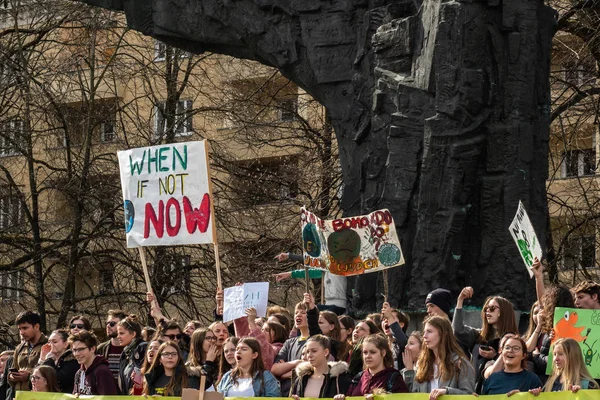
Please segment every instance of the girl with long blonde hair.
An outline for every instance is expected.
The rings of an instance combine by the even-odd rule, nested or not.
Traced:
[[[549,392],[570,390],[576,392],[580,389],[598,389],[598,385],[594,379],[590,374],[584,362],[580,346],[574,339],[568,338],[564,339],[562,338],[555,341],[553,352],[553,369],[552,374],[547,381],[544,387],[544,392]]]

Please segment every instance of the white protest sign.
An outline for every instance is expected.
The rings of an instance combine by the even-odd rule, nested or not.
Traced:
[[[125,225],[127,244],[129,248],[143,246],[214,243],[211,213],[211,200],[206,145],[204,141],[176,143],[119,151],[118,155],[125,213]]]
[[[224,300],[223,321],[228,322],[238,318],[246,316],[245,310],[248,308],[255,308],[257,311],[257,316],[262,317],[266,316],[266,312],[268,300],[269,286],[269,282],[257,282],[253,283],[246,283],[242,285],[224,289]]]
[[[536,256],[540,261],[542,258],[542,249],[533,227],[526,211],[521,201],[519,201],[517,212],[509,228],[511,235],[516,243],[523,260],[531,277],[533,278],[532,265]]]

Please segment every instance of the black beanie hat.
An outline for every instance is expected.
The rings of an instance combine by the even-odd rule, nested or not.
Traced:
[[[452,297],[451,292],[443,288],[439,288],[434,290],[427,295],[425,303],[426,305],[430,303],[434,304],[447,314],[451,313],[450,312],[452,301]]]

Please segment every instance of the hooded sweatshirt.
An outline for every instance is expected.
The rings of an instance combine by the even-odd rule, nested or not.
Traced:
[[[372,394],[374,389],[381,389],[387,392],[388,381],[396,371],[395,377],[392,383],[390,393],[403,393],[408,392],[408,388],[401,375],[400,372],[393,368],[385,368],[385,369],[371,376],[369,369],[365,369],[362,373],[357,383],[353,382],[350,387],[347,393],[347,396],[362,396],[368,394]]]
[[[329,362],[329,373],[324,376],[323,384],[321,386],[319,398],[332,398],[339,394],[346,394],[351,382],[351,379],[347,372],[348,370],[348,364],[344,362]],[[295,370],[297,377],[293,384],[292,390],[292,394],[301,397],[305,397],[305,389],[310,377],[314,372],[310,362],[303,362],[298,365]]]
[[[119,393],[117,386],[112,373],[110,370],[108,361],[102,356],[96,355],[91,365],[87,369],[82,365],[75,375],[73,394],[88,395],[118,395]]]

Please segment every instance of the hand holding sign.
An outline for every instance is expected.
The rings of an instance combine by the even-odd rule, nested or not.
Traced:
[[[258,316],[265,316],[268,300],[269,282],[259,282],[257,283],[247,283],[240,286],[229,287],[224,290],[224,298],[223,321],[228,322],[238,318],[247,316],[246,310],[250,308],[256,308]]]
[[[543,253],[534,229],[523,204],[520,200],[519,202],[518,209],[512,222],[509,228],[509,230],[518,248],[527,269],[531,277],[533,277],[532,267],[535,259],[536,258],[541,261]]]

